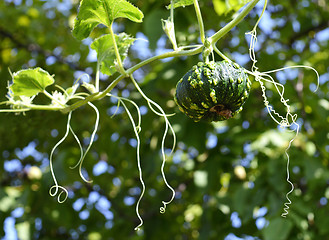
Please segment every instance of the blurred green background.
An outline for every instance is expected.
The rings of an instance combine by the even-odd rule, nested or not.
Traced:
[[[243,239],[282,240],[329,240],[329,167],[329,4],[324,0],[272,0],[269,4],[258,30],[258,42],[256,48],[259,71],[265,71],[293,64],[314,66],[320,74],[320,86],[315,94],[316,75],[310,70],[285,70],[272,75],[285,86],[285,95],[298,119],[300,133],[289,150],[291,180],[296,188],[290,196],[292,201],[287,218],[280,217],[290,186],[286,181],[286,163],[285,150],[294,134],[277,126],[269,116],[264,106],[259,84],[253,81],[252,90],[243,110],[236,118],[217,123],[195,123],[180,113],[173,100],[176,83],[190,68],[200,60],[200,56],[177,58],[154,62],[135,72],[136,78],[147,95],[162,106],[167,113],[177,113],[169,119],[176,131],[178,143],[174,153],[169,157],[165,170],[169,182],[176,190],[176,199],[168,206],[165,214],[158,213],[162,200],[170,200],[170,192],[163,183],[160,170],[161,163],[160,146],[165,125],[163,121],[148,109],[147,104],[129,81],[121,81],[111,93],[134,100],[139,105],[143,115],[141,137],[141,158],[146,190],[146,194],[141,203],[141,214],[144,220],[142,231],[135,232],[134,228],[139,222],[135,212],[135,205],[141,191],[136,162],[136,140],[128,117],[122,108],[111,118],[117,106],[113,99],[104,99],[94,103],[99,109],[101,118],[96,140],[84,163],[84,174],[94,181],[90,184],[84,183],[76,170],[69,169],[79,158],[79,149],[72,135],[61,145],[55,155],[54,166],[58,182],[69,190],[69,198],[62,205],[47,193],[53,184],[49,168],[49,154],[52,148],[64,134],[66,126],[66,116],[57,112],[29,112],[20,115],[0,113],[0,227],[0,238],[5,240],[52,239],[147,239],[168,240],[212,239],[237,240]],[[13,72],[27,68],[40,67],[55,75],[56,83],[65,88],[71,86],[84,72],[95,78],[96,54],[89,49],[91,38],[80,42],[72,37],[71,30],[78,7],[78,0],[54,0],[44,1],[22,0],[1,0],[0,6],[0,102],[6,100],[7,84],[11,79],[8,68]],[[125,31],[138,39],[130,50],[125,66],[129,67],[151,56],[170,50],[170,45],[161,28],[161,18],[166,20],[169,14],[165,7],[170,1],[148,0],[131,0],[145,13],[144,23],[138,24],[119,19],[114,27],[116,32]],[[246,69],[252,68],[248,53],[248,37],[244,34],[252,29],[262,9],[262,0],[248,16],[218,43],[218,48]],[[231,20],[243,1],[201,0],[200,5],[208,36]],[[193,6],[175,10],[175,27],[179,45],[199,43],[198,27]],[[94,126],[95,114],[91,108],[83,107],[72,114],[72,126],[86,147]],[[267,94],[271,105],[282,114],[286,112],[273,86],[268,85]],[[105,88],[113,79],[101,75],[101,89]],[[92,39],[102,33],[104,29],[100,28],[93,32]],[[169,149],[173,141],[169,137],[165,145]]]

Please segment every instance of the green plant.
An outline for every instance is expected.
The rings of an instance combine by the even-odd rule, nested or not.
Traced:
[[[159,211],[164,212],[166,205],[174,199],[174,190],[168,183],[164,174],[164,165],[167,157],[165,153],[165,141],[170,131],[175,141],[175,133],[168,119],[169,115],[164,112],[160,106],[144,94],[132,75],[135,71],[148,64],[157,60],[173,57],[196,55],[202,53],[205,63],[214,51],[224,59],[228,60],[216,47],[217,42],[243,19],[256,4],[258,0],[251,1],[231,22],[211,36],[206,38],[200,9],[197,0],[174,1],[170,8],[171,12],[169,19],[163,21],[164,30],[173,46],[173,51],[149,58],[127,69],[124,68],[123,62],[130,46],[136,39],[125,33],[115,34],[113,30],[113,23],[118,18],[127,18],[134,22],[141,22],[143,18],[143,13],[127,1],[107,0],[97,1],[85,0],[80,3],[80,10],[74,28],[73,33],[79,40],[88,37],[95,27],[101,24],[107,27],[109,33],[96,38],[90,46],[98,52],[98,58],[96,76],[93,84],[79,81],[69,88],[65,89],[59,86],[57,91],[50,93],[45,89],[55,82],[54,76],[39,68],[22,70],[12,74],[12,84],[8,86],[9,91],[7,96],[8,100],[1,103],[8,105],[12,109],[4,109],[0,112],[7,112],[22,113],[33,110],[54,111],[59,111],[67,115],[67,126],[65,135],[53,148],[50,158],[51,170],[55,185],[49,189],[52,196],[58,195],[58,201],[63,202],[67,196],[67,192],[65,188],[59,185],[52,169],[52,161],[55,149],[65,140],[69,133],[72,133],[80,148],[81,156],[78,162],[74,167],[79,167],[79,173],[84,181],[89,181],[82,174],[81,170],[83,161],[93,142],[93,137],[98,129],[99,115],[97,108],[91,102],[107,97],[117,98],[118,104],[123,106],[127,113],[132,124],[137,141],[137,159],[141,183],[143,188],[135,209],[141,222],[137,228],[141,226],[142,220],[139,214],[139,204],[145,190],[140,163],[139,149],[140,143],[139,137],[141,117],[138,107],[130,100],[111,94],[112,89],[125,77],[130,80],[146,101],[150,109],[165,121],[165,128],[162,138],[161,150],[163,161],[161,170],[164,182],[172,192],[171,198],[167,201],[163,201],[163,206]],[[268,74],[272,72],[259,73],[254,65],[252,72],[247,72],[255,77],[256,81],[260,83],[264,98],[265,105],[277,123],[283,127],[289,127],[296,123],[296,117],[291,113],[289,105],[283,95],[284,91],[283,85],[276,83]],[[198,21],[201,44],[190,46],[179,46],[175,37],[174,20],[174,7],[186,6],[194,4]],[[70,124],[71,118],[74,110],[87,105],[95,110],[96,117],[94,130],[88,148],[84,151],[81,146],[79,139],[74,132]],[[287,109],[287,115],[283,117],[277,114],[271,107],[266,99],[264,82],[269,82],[273,84],[280,94],[282,102]],[[109,75],[119,75],[104,89],[99,89],[99,72]],[[36,100],[42,93],[49,99],[50,103],[46,105],[38,105]],[[131,104],[136,108],[138,119],[137,122],[125,104]],[[252,32],[252,45],[256,40],[256,27]],[[253,53],[253,46],[250,47],[252,61],[257,62]],[[226,109],[221,109],[215,112],[221,117]],[[81,90],[80,86],[84,87],[87,91]],[[229,116],[226,110],[224,116]]]

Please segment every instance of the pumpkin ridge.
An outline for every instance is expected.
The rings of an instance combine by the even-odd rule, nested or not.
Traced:
[[[240,94],[235,101],[232,102],[232,104],[237,103],[239,102],[245,93],[247,85],[246,87],[246,84],[243,88],[243,89]]]
[[[235,63],[224,60],[220,62],[212,62],[206,63],[200,62],[192,67],[177,83],[176,88],[175,101],[183,113],[195,121],[205,120],[206,121],[219,121],[226,120],[234,116],[242,110],[242,107],[249,94],[250,88],[250,81],[244,69]]]

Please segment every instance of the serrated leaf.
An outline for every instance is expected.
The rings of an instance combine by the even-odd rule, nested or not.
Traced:
[[[235,12],[237,11],[246,4],[252,0],[213,0],[214,9],[219,16],[228,14],[229,13],[233,11]]]
[[[174,7],[175,8],[188,6],[193,4],[193,0],[175,0],[173,1]],[[167,6],[167,9],[170,9],[171,8],[171,4]]]
[[[40,68],[34,68],[36,69],[32,69],[22,70],[13,74],[13,83],[9,88],[11,91],[11,95],[14,97],[22,96],[31,97],[45,90],[46,87],[53,84],[54,82],[54,78],[46,71]]]
[[[115,64],[116,58],[112,39],[110,34],[108,34],[96,39],[91,45],[92,49],[96,50],[97,54],[98,61],[100,62],[101,66],[101,72],[108,75],[111,75],[116,72]],[[135,39],[124,33],[122,33],[118,35],[115,35],[115,38],[120,55],[122,61],[126,58],[128,50],[130,46],[135,40]]]
[[[80,4],[79,11],[74,25],[73,34],[76,38],[81,40],[88,37],[94,28],[100,24],[104,24],[104,25],[109,27],[116,18],[127,18],[135,22],[141,22],[144,16],[142,12],[138,8],[134,6],[130,3],[125,0],[82,0]]]

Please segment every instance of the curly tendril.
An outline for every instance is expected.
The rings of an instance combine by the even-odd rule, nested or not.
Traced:
[[[50,160],[50,169],[52,177],[54,181],[54,185],[49,189],[49,194],[53,197],[57,195],[58,194],[57,200],[59,203],[63,203],[67,198],[68,197],[68,193],[67,189],[59,185],[58,184],[53,168],[53,156],[55,151],[60,144],[67,138],[69,133],[71,132],[74,138],[78,144],[79,145],[80,153],[80,158],[76,165],[69,168],[73,169],[79,166],[79,174],[83,181],[88,182],[86,183],[91,183],[92,181],[85,178],[82,173],[82,167],[83,161],[85,158],[92,145],[98,128],[99,122],[99,112],[96,106],[95,107],[92,103],[88,102],[89,107],[90,106],[95,110],[96,116],[95,124],[94,129],[91,135],[90,142],[85,152],[83,150],[81,143],[79,139],[72,128],[70,123],[72,116],[72,111],[68,113],[67,125],[66,126],[66,131],[64,135],[56,144],[52,149],[50,155],[49,162]]]
[[[130,77],[132,81],[136,88],[142,96],[147,102],[151,110],[157,115],[164,118],[166,124],[165,125],[165,130],[162,138],[161,145],[161,151],[162,159],[161,172],[163,180],[166,186],[171,190],[172,194],[171,198],[167,201],[162,201],[163,206],[161,207],[160,208],[160,213],[165,213],[167,205],[169,204],[174,200],[175,196],[175,190],[171,187],[166,178],[166,176],[164,170],[165,164],[166,162],[165,145],[166,138],[169,130],[169,128],[171,132],[173,137],[173,144],[170,155],[174,150],[176,143],[176,136],[173,128],[171,124],[168,119],[168,115],[166,115],[163,109],[155,102],[146,96],[144,92],[141,89],[131,74]],[[157,111],[152,107],[154,106],[159,111]]]
[[[55,183],[56,184],[51,187],[50,186],[49,192],[50,196],[54,197],[55,196],[56,196],[59,191],[60,190],[61,190],[57,197],[57,199],[58,203],[62,203],[65,202],[68,197],[68,193],[67,189]],[[63,199],[61,196],[64,194]],[[54,192],[53,190],[54,188]]]
[[[142,185],[142,190],[138,200],[136,204],[136,214],[140,221],[140,224],[134,228],[136,229],[134,230],[140,230],[140,228],[143,224],[143,220],[141,216],[140,217],[139,209],[140,203],[145,193],[145,184],[143,180],[143,175],[141,166],[140,151],[140,141],[138,129],[132,116],[130,112],[123,101],[121,100],[123,99],[119,99],[119,100],[125,109],[133,126],[133,127],[137,142],[137,154],[136,152],[137,158],[137,165],[139,174],[139,178]],[[140,113],[138,108],[138,114],[140,117]]]
[[[59,145],[66,139],[69,133],[70,129],[70,122],[72,114],[72,111],[68,113],[67,125],[66,126],[66,131],[64,135],[56,144],[52,149],[50,155],[49,159],[50,165],[50,169],[52,177],[54,181],[54,185],[49,189],[49,195],[53,197],[57,195],[60,190],[61,190],[56,200],[60,203],[64,203],[68,196],[68,190],[63,187],[59,185],[58,185],[53,168],[53,158],[54,152]],[[61,196],[64,194],[64,197]]]
[[[86,182],[91,184],[92,180],[87,180],[82,174],[82,165],[84,160],[92,145],[94,141],[95,136],[97,132],[100,117],[99,116],[99,112],[96,106],[94,105],[90,102],[88,102],[88,105],[92,107],[94,110],[96,114],[96,118],[94,126],[94,129],[91,135],[89,144],[85,152],[83,153],[81,144],[79,140],[71,128],[70,129],[74,137],[79,145],[81,154],[79,161],[78,160],[77,164],[69,168],[73,169],[79,166],[79,173],[80,177]]]
[[[252,66],[251,71],[246,70],[247,72],[255,77],[255,81],[259,83],[261,88],[264,104],[270,116],[280,127],[285,128],[296,126],[294,130],[295,136],[290,140],[285,152],[287,158],[286,171],[287,176],[286,179],[287,183],[289,183],[291,187],[289,191],[285,195],[287,200],[284,204],[283,212],[280,216],[285,217],[288,215],[289,205],[292,203],[289,196],[294,190],[294,186],[290,179],[290,171],[289,167],[290,163],[290,157],[288,152],[293,142],[298,135],[300,126],[296,121],[299,115],[291,113],[291,106],[288,104],[289,100],[284,97],[285,86],[275,81],[273,77],[269,73],[274,73],[288,69],[297,68],[304,68],[312,70],[316,73],[317,77],[317,87],[315,91],[319,88],[319,75],[317,71],[312,67],[308,66],[300,65],[291,66],[273,70],[262,72],[258,71],[258,67],[256,65],[257,61],[255,51],[255,47],[257,43],[257,27],[265,11],[267,4],[267,0],[266,0],[261,14],[252,31],[245,33],[251,36],[249,48],[249,55],[252,62]],[[266,95],[266,88],[264,82],[272,83],[280,97],[280,102],[285,106],[286,110],[285,116],[280,115],[273,107],[269,105],[269,102]]]
[[[131,100],[130,100],[126,98],[116,96],[109,94],[107,94],[107,96],[116,98],[118,101],[117,110],[120,105],[121,104],[124,108],[128,116],[133,127],[134,132],[137,142],[136,150],[137,162],[137,166],[139,174],[139,179],[141,183],[142,187],[142,190],[138,200],[136,204],[136,209],[135,207],[137,217],[140,221],[139,225],[135,227],[135,230],[140,230],[140,228],[143,224],[143,220],[140,214],[139,208],[140,204],[141,201],[144,196],[146,187],[143,179],[143,175],[141,166],[140,151],[140,143],[141,143],[140,139],[139,134],[141,130],[141,115],[140,110],[137,104]],[[134,119],[130,111],[124,102],[125,101],[131,103],[136,109],[137,110],[138,118],[138,124],[136,124]]]

